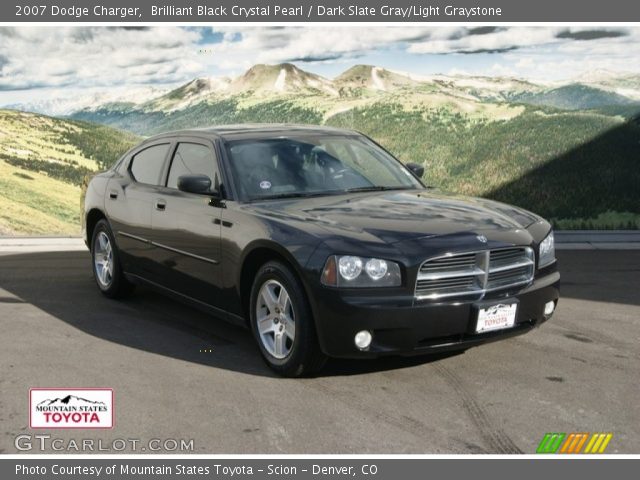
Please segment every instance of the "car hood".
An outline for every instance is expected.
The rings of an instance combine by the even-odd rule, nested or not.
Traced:
[[[520,232],[541,218],[529,212],[515,207],[490,200],[439,193],[431,190],[371,192],[333,196],[302,198],[263,202],[251,204],[260,215],[278,220],[296,220],[321,227],[329,234],[355,237],[359,240],[383,242],[389,244],[417,238],[466,233],[486,236],[489,240],[512,241],[514,231]],[[520,241],[531,241],[527,233]]]

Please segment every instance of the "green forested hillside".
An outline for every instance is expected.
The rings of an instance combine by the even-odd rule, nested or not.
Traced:
[[[128,130],[143,135],[150,135],[172,130],[235,123],[265,123],[278,122],[316,124],[321,123],[323,119],[321,111],[303,107],[297,102],[290,101],[285,98],[281,99],[273,99],[252,105],[241,105],[242,97],[219,100],[215,102],[204,102],[182,109],[168,112],[158,111],[130,110],[102,110],[98,112],[79,112],[73,117],[78,119],[101,123]]]
[[[576,110],[591,109],[614,106],[634,105],[638,108],[638,103],[626,97],[616,93],[585,85],[577,84],[572,84],[555,88],[540,92],[529,92],[513,96],[511,100],[534,105],[546,106],[570,110]]]
[[[424,163],[426,169],[425,180],[429,183],[454,192],[497,199],[535,211],[548,218],[555,219],[561,228],[640,228],[640,125],[636,122],[589,112],[543,111],[528,107],[525,112],[509,120],[471,122],[463,116],[445,111],[423,112],[406,112],[397,105],[379,105],[362,110],[354,110],[331,118],[328,123],[336,126],[357,128],[372,136],[403,160]],[[632,212],[626,215],[616,215],[615,212]]]
[[[107,127],[84,122],[63,120],[35,114],[0,109],[0,235],[33,234],[78,234],[80,229],[79,218],[80,186],[85,175],[104,168],[115,160],[138,140],[136,136]]]

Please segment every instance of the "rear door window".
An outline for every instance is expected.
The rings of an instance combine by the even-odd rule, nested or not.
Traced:
[[[162,172],[165,159],[169,149],[170,143],[151,146],[139,152],[133,156],[130,167],[130,171],[132,175],[137,182],[152,185],[160,185]]]

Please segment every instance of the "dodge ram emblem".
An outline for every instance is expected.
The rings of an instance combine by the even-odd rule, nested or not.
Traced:
[[[483,235],[477,235],[476,237],[479,241],[483,243],[487,243],[487,237]]]

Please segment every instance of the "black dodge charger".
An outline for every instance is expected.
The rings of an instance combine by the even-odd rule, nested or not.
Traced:
[[[83,219],[86,242],[91,251],[94,276],[99,289],[112,299],[130,294],[136,284],[148,285],[222,318],[251,327],[265,361],[278,373],[292,377],[319,370],[327,357],[369,357],[418,354],[469,347],[527,332],[552,317],[559,297],[559,275],[556,264],[553,233],[549,223],[533,213],[494,201],[441,194],[421,183],[423,168],[415,163],[404,165],[372,140],[356,132],[320,127],[282,125],[242,125],[173,132],[151,137],[125,154],[111,169],[94,177],[87,186]]]

